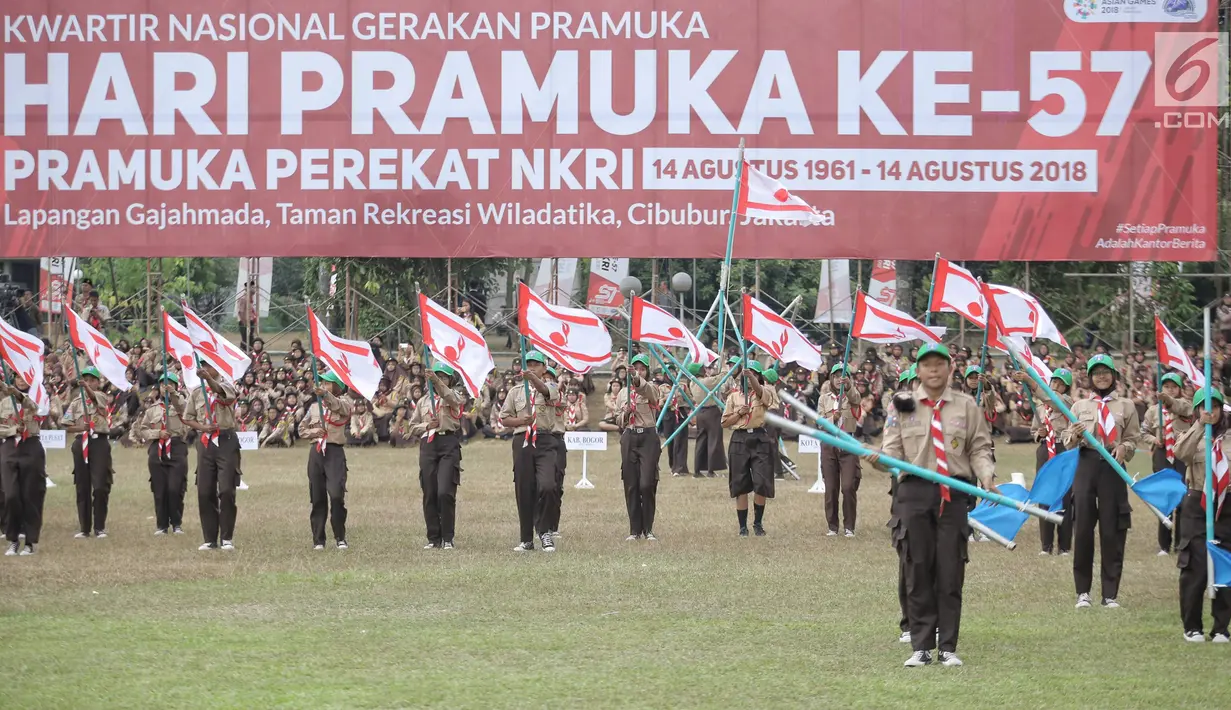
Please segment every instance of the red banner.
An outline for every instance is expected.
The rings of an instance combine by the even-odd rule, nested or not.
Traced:
[[[1215,11],[1207,0],[1138,0],[1126,4],[1079,0],[869,0],[813,4],[791,0],[693,0],[663,11],[645,0],[460,0],[443,5],[425,0],[253,0],[198,6],[154,0],[41,0],[5,0],[1,258],[44,256],[349,255],[445,257],[719,257],[725,248],[738,141],[746,139],[748,162],[820,211],[819,224],[783,226],[741,219],[735,242],[737,257],[931,259],[937,251],[954,260],[1212,260],[1215,256],[1215,173],[1220,79]]]

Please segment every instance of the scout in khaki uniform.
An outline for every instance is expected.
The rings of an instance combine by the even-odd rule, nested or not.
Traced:
[[[832,446],[824,445],[822,457],[822,474],[825,485],[825,512],[828,525],[828,536],[837,536],[839,528],[839,493],[842,499],[842,512],[844,535],[849,538],[854,537],[857,509],[857,493],[861,477],[860,461],[857,456]],[[853,435],[858,425],[861,412],[861,403],[859,395],[850,379],[852,374],[849,368],[839,364],[832,367],[829,380],[822,386],[818,406],[819,412],[846,433]]]
[[[1068,421],[1064,414],[1052,408],[1046,395],[1041,393],[1037,384],[1025,373],[1020,371],[1013,374],[1013,380],[1031,389],[1036,415],[1032,418],[1031,433],[1038,446],[1036,450],[1036,475],[1050,459],[1067,450],[1061,435],[1068,425]],[[1053,555],[1053,541],[1058,541],[1058,555],[1069,556],[1071,547],[1073,523],[1073,494],[1071,489],[1063,499],[1063,521],[1059,528],[1057,540],[1057,525],[1043,520],[1039,521],[1041,555]],[[1068,408],[1072,408],[1074,399],[1068,394],[1072,391],[1073,375],[1069,370],[1062,368],[1054,371],[1049,385]]]
[[[84,393],[84,405],[81,393],[73,392],[64,418],[66,434],[75,435],[72,451],[74,459],[73,477],[76,489],[79,524],[79,531],[74,537],[78,539],[88,538],[92,530],[98,539],[107,538],[106,525],[113,474],[111,463],[109,412],[111,398],[100,390],[101,376],[97,369],[90,367],[82,370],[79,385]]]
[[[931,664],[931,651],[939,640],[940,662],[948,667],[963,665],[956,653],[960,625],[969,529],[967,515],[971,501],[965,494],[901,471],[894,506],[893,539],[898,550],[906,584],[907,610],[914,653],[904,664],[907,668]],[[970,396],[950,388],[952,361],[948,349],[936,343],[920,347],[916,370],[920,384],[911,394],[901,393],[894,398],[894,411],[887,422],[881,451],[888,456],[974,484],[976,480],[986,489],[995,490],[991,432],[981,409]],[[865,460],[880,469],[879,454],[869,454]]]
[[[177,390],[178,378],[173,372],[160,376],[160,392],[153,394],[152,400],[137,424],[135,432],[139,440],[148,444],[148,466],[155,509],[156,526],[155,535],[165,535],[170,531],[183,535],[182,521],[184,494],[187,485],[188,447],[186,440],[189,431],[183,422],[186,403]]]
[[[777,399],[773,389],[764,383],[762,365],[752,360],[737,376],[742,377],[746,393],[740,388],[733,388],[726,400],[722,421],[722,427],[732,430],[729,447],[729,489],[731,497],[735,499],[740,537],[747,537],[748,493],[754,493],[754,530],[757,537],[766,535],[763,523],[766,500],[774,497],[774,477],[771,457],[776,455],[776,442],[771,442],[764,426],[766,413],[776,408]]]
[[[648,379],[649,359],[644,353],[631,358],[631,387],[623,390],[617,399],[621,428],[621,476],[624,487],[630,531],[626,541],[632,541],[642,537],[648,541],[657,541],[653,529],[656,513],[656,498],[659,475],[658,469],[661,446],[655,426],[660,402],[658,388]]]
[[[533,351],[525,356],[528,368],[520,373],[529,386],[530,393],[527,399],[525,386],[516,386],[508,393],[501,411],[501,419],[504,425],[513,429],[512,446],[515,493],[518,511],[521,542],[514,549],[517,553],[534,550],[534,536],[536,529],[544,552],[554,552],[555,548],[549,525],[554,521],[553,507],[559,502],[556,492],[558,457],[556,447],[565,445],[551,432],[555,427],[555,402],[558,396],[556,387],[544,379],[547,371],[546,358],[541,352]]]
[[[1198,390],[1191,404],[1200,416],[1199,423],[1185,432],[1175,444],[1174,453],[1177,459],[1187,463],[1189,490],[1179,506],[1181,524],[1177,525],[1180,611],[1186,641],[1203,643],[1204,600],[1207,590],[1207,576],[1205,510],[1207,504],[1215,504],[1214,536],[1221,548],[1231,551],[1231,506],[1227,501],[1231,475],[1228,469],[1228,457],[1231,453],[1231,435],[1223,408],[1223,395],[1216,390],[1211,390],[1212,407],[1205,406],[1205,388]],[[1221,587],[1216,589],[1212,605],[1213,624],[1210,638],[1215,643],[1231,643],[1231,588]],[[1214,502],[1206,501],[1204,493],[1206,454],[1203,426],[1207,423],[1213,426]]]
[[[420,438],[419,463],[419,475],[422,494],[422,505],[428,543],[424,549],[454,549],[456,499],[461,473],[461,421],[464,398],[457,390],[457,374],[453,368],[442,362],[436,362],[427,374],[433,385],[433,393],[426,395],[419,401],[411,418],[410,436]]]
[[[663,418],[661,432],[663,437],[669,436],[690,417],[692,406],[690,400],[686,399],[684,387],[689,382],[686,378],[681,381],[681,387],[675,388],[674,397],[671,396],[673,387],[669,381],[659,385],[659,401],[668,412]],[[689,432],[685,429],[669,443],[667,451],[669,467],[674,477],[689,476],[688,456]]]
[[[299,432],[302,439],[312,442],[308,458],[307,469],[311,505],[310,524],[315,550],[324,550],[326,538],[325,524],[328,517],[339,550],[347,550],[346,531],[347,511],[345,501],[347,474],[348,470],[345,449],[347,438],[346,430],[353,412],[353,405],[343,394],[347,388],[335,372],[329,372],[320,376],[320,382],[314,390],[321,406],[311,406],[300,424]]]
[[[6,555],[34,555],[39,543],[47,481],[46,476],[45,453],[39,437],[40,427],[36,404],[29,395],[29,386],[19,375],[11,386],[0,380],[0,489],[5,508],[3,533],[7,542]],[[21,534],[25,536],[25,547],[18,545]]]
[[[205,386],[191,390],[182,418],[186,426],[201,434],[197,439],[197,475],[198,500],[204,543],[197,549],[204,550],[220,549],[229,551],[234,549],[233,538],[237,516],[236,491],[239,480],[239,457],[240,453],[233,407],[237,397],[236,389],[222,381],[213,365],[201,360],[197,371]]]
[[[1177,373],[1168,373],[1161,378],[1161,391],[1158,398],[1162,405],[1162,419],[1159,418],[1159,409],[1158,405],[1147,408],[1142,424],[1142,443],[1151,447],[1153,471],[1157,472],[1166,469],[1173,469],[1184,477],[1187,467],[1184,461],[1177,458],[1174,453],[1176,442],[1193,424],[1193,408],[1191,402],[1180,397],[1184,379]],[[1182,533],[1178,526],[1180,517],[1178,510],[1171,517],[1176,526],[1174,532],[1160,521],[1158,525],[1158,556],[1167,556],[1171,550],[1173,539],[1177,550]]]
[[[1087,446],[1083,434],[1089,430],[1122,465],[1131,459],[1141,437],[1138,415],[1132,400],[1115,396],[1117,373],[1110,355],[1100,354],[1089,359],[1087,366],[1093,397],[1076,402],[1072,410],[1078,421],[1069,425],[1062,436],[1066,448],[1082,447],[1073,487],[1074,554],[1073,565],[1078,608],[1090,608],[1095,526],[1099,527],[1103,607],[1119,608],[1117,600],[1122,571],[1127,532],[1131,526],[1131,511],[1126,483],[1097,451]]]
[[[705,369],[698,362],[687,365],[689,371],[705,388],[689,380],[689,395],[694,405],[700,407],[694,418],[697,428],[697,434],[694,453],[695,477],[716,477],[716,471],[723,471],[727,469],[726,455],[724,446],[720,395],[716,394],[701,405],[707,390],[713,390],[722,379],[720,372],[706,378],[700,376]],[[738,364],[739,358],[732,358]]]

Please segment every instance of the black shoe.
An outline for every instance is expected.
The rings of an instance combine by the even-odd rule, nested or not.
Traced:
[[[739,536],[742,537],[748,537],[749,535],[748,528],[746,527],[741,527],[739,530]]]
[[[766,532],[763,526],[759,525],[754,525],[754,531],[755,535],[759,537],[761,536],[765,536]]]

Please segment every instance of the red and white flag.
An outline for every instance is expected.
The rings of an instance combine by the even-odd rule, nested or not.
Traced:
[[[687,348],[692,362],[708,365],[718,358],[717,354],[705,347],[684,325],[681,321],[667,311],[639,297],[634,297],[632,305],[631,336],[634,341],[669,347]]]
[[[971,272],[944,259],[938,258],[935,265],[935,273],[931,296],[931,308],[933,312],[947,312],[959,314],[979,328],[987,328],[987,306],[980,283]]]
[[[363,341],[338,338],[329,331],[309,306],[308,315],[313,355],[322,362],[352,390],[370,401],[376,394],[383,373],[380,365],[376,359],[369,344]]]
[[[1045,338],[1068,348],[1067,342],[1052,320],[1035,297],[1023,291],[1011,287],[994,284],[984,284],[984,296],[989,309],[997,309],[1004,334],[1021,335],[1028,338]]]
[[[192,346],[198,358],[214,367],[225,382],[232,385],[242,377],[251,365],[251,359],[232,343],[208,326],[205,321],[195,314],[185,303],[182,306]]]
[[[44,384],[44,344],[41,339],[18,330],[0,318],[0,356],[10,369],[25,381],[30,386],[29,395],[38,407],[37,413],[41,416],[47,416],[50,406],[50,398]]]
[[[180,365],[180,381],[188,392],[200,387],[200,379],[197,374],[194,353],[190,336],[187,329],[172,318],[164,308],[163,316],[164,346],[168,355]]]
[[[1164,367],[1173,369],[1183,374],[1198,387],[1205,387],[1205,379],[1203,371],[1197,368],[1180,343],[1156,315],[1155,324],[1159,363]]]
[[[738,205],[738,213],[749,218],[779,221],[803,221],[818,224],[823,220],[819,211],[788,191],[783,184],[756,170],[748,162],[744,160],[742,177],[739,184]]]
[[[525,336],[541,351],[567,369],[578,374],[584,374],[611,361],[611,336],[600,318],[588,310],[551,305],[542,300],[524,282],[519,285],[519,323],[520,333]]]
[[[129,390],[133,385],[127,379],[128,356],[115,348],[105,336],[87,323],[69,307],[63,310],[67,317],[71,341],[75,347],[85,352],[89,360],[110,383],[121,390]]]
[[[436,359],[447,364],[458,372],[467,390],[472,397],[479,397],[487,376],[495,367],[488,345],[477,329],[425,295],[419,294],[419,305],[424,343]]]
[[[881,344],[901,343],[913,340],[919,340],[926,343],[939,343],[947,330],[943,327],[927,326],[903,312],[875,301],[864,293],[858,292],[856,298],[856,305],[851,337]]]
[[[824,359],[822,353],[801,332],[785,319],[749,294],[743,294],[743,337],[781,362],[798,364],[810,370],[817,370],[822,366]]]

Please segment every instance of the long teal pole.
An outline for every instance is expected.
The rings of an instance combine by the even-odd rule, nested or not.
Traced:
[[[1205,532],[1207,541],[1214,541],[1214,516],[1218,503],[1214,495],[1213,480],[1213,426],[1207,423],[1204,428],[1205,458],[1205,472],[1203,489],[1206,501],[1205,512]],[[1205,405],[1208,412],[1213,408],[1211,388],[1211,315],[1209,307],[1204,310],[1204,349]],[[1215,595],[1213,561],[1207,549],[1207,596],[1212,599]],[[1228,414],[1224,411],[1219,414],[1224,417]]]
[[[720,276],[720,287],[718,295],[719,303],[717,327],[718,337],[718,346],[717,350],[720,357],[724,357],[725,331],[725,319],[727,307],[725,296],[728,287],[736,226],[738,221],[738,213],[739,197],[743,174],[744,140],[741,138],[737,155],[735,181],[731,204],[727,242],[725,254]]]

